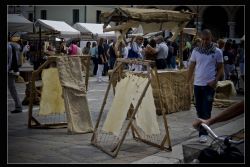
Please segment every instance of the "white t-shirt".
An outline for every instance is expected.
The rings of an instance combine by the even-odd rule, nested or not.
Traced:
[[[223,56],[218,48],[217,47],[215,53],[208,55],[202,54],[193,49],[193,51],[191,55],[190,61],[195,62],[196,62],[195,68],[194,79],[194,85],[201,86],[206,86],[208,82],[215,80],[216,74],[216,64],[219,63],[223,63]]]

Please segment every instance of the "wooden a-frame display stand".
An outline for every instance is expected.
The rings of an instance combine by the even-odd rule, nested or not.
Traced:
[[[67,122],[63,122],[49,123],[51,124],[46,123],[42,123],[37,120],[33,115],[33,105],[36,95],[36,87],[35,83],[36,79],[42,71],[44,69],[50,65],[54,63],[56,63],[57,57],[62,56],[63,55],[56,56],[49,56],[47,60],[36,70],[32,72],[31,83],[31,91],[28,114],[28,128],[39,128],[41,129],[46,128],[66,128],[67,126]],[[82,70],[85,70],[86,74],[85,75],[85,81],[86,91],[88,88],[89,71],[90,57],[89,55],[85,55],[83,56],[74,56],[76,57],[80,57],[81,59],[82,66]]]
[[[169,135],[167,122],[165,109],[164,109],[162,101],[161,95],[159,96],[160,98],[160,103],[162,114],[164,126],[164,132],[165,134],[161,142],[160,141],[161,144],[154,143],[145,139],[142,138],[139,133],[133,122],[136,113],[137,113],[139,106],[140,106],[145,95],[147,90],[151,83],[152,78],[156,78],[159,92],[159,94],[161,94],[159,81],[158,78],[157,74],[157,70],[154,65],[153,61],[146,60],[142,61],[143,60],[129,59],[117,58],[116,62],[114,66],[114,69],[111,75],[110,79],[104,98],[94,131],[91,140],[91,144],[95,146],[104,152],[113,157],[117,156],[123,142],[128,132],[129,128],[131,128],[133,138],[137,140],[141,141],[147,144],[160,148],[161,150],[172,151],[170,138]],[[129,108],[128,111],[132,111],[131,115],[130,115],[128,124],[126,127],[124,132],[122,132],[122,136],[114,147],[109,149],[105,148],[99,144],[98,144],[97,140],[98,132],[97,130],[101,119],[110,89],[112,84],[112,80],[114,76],[114,74],[118,73],[118,81],[122,78],[123,72],[123,65],[125,64],[132,64],[143,65],[147,67],[147,76],[148,80],[146,85],[135,107],[136,108]]]

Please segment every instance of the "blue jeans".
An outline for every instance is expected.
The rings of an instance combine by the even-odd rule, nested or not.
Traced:
[[[209,86],[200,86],[194,85],[194,92],[196,104],[195,103],[198,118],[205,119],[205,120],[210,118],[211,116],[211,114],[213,102],[215,92],[214,88],[213,88]],[[199,131],[199,136],[204,135],[208,135],[207,131],[204,128],[200,128]]]
[[[171,59],[171,65],[174,70],[176,66],[176,56],[172,56]]]

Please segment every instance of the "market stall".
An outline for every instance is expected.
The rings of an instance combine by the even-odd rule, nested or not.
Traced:
[[[31,22],[21,15],[19,14],[10,14],[6,15],[8,16],[7,20],[8,26],[8,32],[33,32],[33,22]]]
[[[72,27],[81,32],[81,35],[91,35],[94,39],[95,37],[95,39],[99,37],[100,39],[100,37],[107,38],[115,38],[115,33],[114,31],[108,32],[103,32],[103,28],[104,24],[87,23],[75,23]],[[108,27],[110,27],[109,25]]]
[[[124,37],[128,30],[135,27],[141,26],[144,34],[149,34],[153,35],[158,34],[166,30],[170,31],[174,35],[169,39],[173,41],[179,34],[181,38],[180,47],[180,58],[182,55],[182,34],[184,33],[193,34],[197,32],[193,29],[185,29],[185,26],[193,19],[195,15],[194,13],[186,12],[173,11],[157,9],[151,9],[129,8],[117,8],[112,12],[106,12],[101,14],[101,20],[104,22],[104,32],[114,31]],[[191,107],[191,94],[189,90],[191,85],[186,81],[187,70],[165,70],[159,71],[158,69],[161,90],[163,98],[163,103],[167,113],[178,112],[176,111],[187,110]],[[159,96],[154,92],[158,92],[154,86],[154,81],[152,84],[154,95],[154,99],[157,109],[157,114],[160,114],[161,112],[158,107],[158,102]],[[107,25],[112,22],[119,24],[112,27],[105,27]],[[117,83],[113,83],[114,88]]]

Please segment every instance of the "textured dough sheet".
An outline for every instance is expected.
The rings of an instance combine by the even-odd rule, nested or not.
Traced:
[[[131,103],[132,103],[135,107],[147,83],[148,79],[136,76],[137,75],[128,74],[125,78],[119,81],[116,86],[116,93],[112,102],[110,110],[107,115],[102,130],[108,132],[110,132],[117,136],[119,136],[121,130]],[[155,134],[159,134],[160,132],[156,116],[155,106],[154,103],[151,86],[150,86],[137,112],[136,117],[136,123],[146,134],[150,135]]]
[[[60,114],[65,112],[64,100],[62,97],[62,88],[59,79],[58,73],[58,69],[56,68],[51,68],[47,69],[44,69],[42,72],[42,86],[43,84],[41,95],[40,108],[39,115],[43,115]]]

